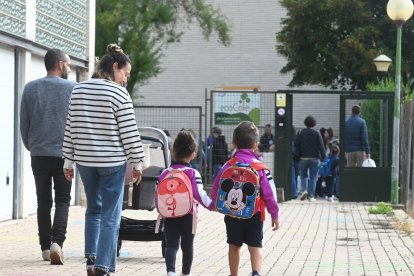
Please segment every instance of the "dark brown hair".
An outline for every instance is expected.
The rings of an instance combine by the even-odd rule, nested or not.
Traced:
[[[233,142],[237,148],[238,149],[251,149],[254,145],[254,144],[258,142],[259,137],[259,133],[257,128],[254,124],[253,122],[247,121],[243,121],[234,129],[233,136]]]
[[[357,115],[359,115],[361,112],[361,107],[358,105],[354,105],[352,108],[352,114]]]
[[[311,115],[307,116],[304,120],[304,123],[306,127],[311,128],[315,126],[316,124],[316,119]]]
[[[186,158],[190,157],[193,153],[197,151],[197,145],[191,132],[187,130],[183,130],[178,133],[178,134],[173,144],[173,153],[176,161],[179,161],[185,158]]]
[[[114,81],[114,76],[113,67],[114,63],[118,63],[118,68],[121,69],[127,64],[131,64],[131,61],[128,55],[124,53],[124,52],[118,45],[114,44],[109,44],[106,50],[107,54],[103,56],[97,65],[96,75],[99,77],[110,80]]]

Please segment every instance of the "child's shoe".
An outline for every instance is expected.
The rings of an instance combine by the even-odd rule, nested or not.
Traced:
[[[260,276],[260,275],[257,271],[253,271],[251,275],[254,276]]]
[[[171,271],[170,270],[167,274],[167,276],[176,276],[176,273]]]

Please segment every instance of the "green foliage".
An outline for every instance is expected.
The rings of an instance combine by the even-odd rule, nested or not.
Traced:
[[[383,202],[378,202],[376,206],[370,206],[368,209],[369,214],[389,214],[393,213],[393,209],[391,205],[391,204]]]
[[[132,69],[127,89],[131,94],[136,83],[143,83],[160,73],[162,69],[160,64],[163,52],[169,44],[179,42],[185,26],[195,21],[199,24],[206,39],[208,39],[215,33],[218,42],[226,46],[230,44],[230,27],[227,22],[227,18],[217,9],[201,0],[96,0],[96,37],[95,52],[98,57],[105,54],[106,45],[110,43],[117,43],[129,54],[132,62]]]
[[[326,86],[335,89],[360,89],[365,90],[367,83],[375,81],[377,74],[376,69],[371,60],[380,54],[385,54],[390,57],[395,57],[396,47],[396,26],[388,17],[386,11],[387,0],[350,0],[346,1],[340,0],[279,0],[282,6],[287,9],[287,16],[281,20],[281,30],[277,34],[277,52],[287,59],[287,64],[281,69],[281,73],[292,73],[292,79],[288,85],[297,86],[309,84]],[[409,73],[414,71],[414,53],[410,43],[414,40],[413,19],[403,24],[402,47],[402,79],[405,84],[410,77]]]

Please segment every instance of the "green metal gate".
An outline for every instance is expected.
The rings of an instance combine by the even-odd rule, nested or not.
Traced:
[[[367,202],[374,201],[390,201],[391,193],[391,162],[393,118],[393,93],[389,92],[310,91],[300,90],[281,90],[276,92],[275,115],[275,142],[276,146],[275,153],[274,174],[278,188],[283,188],[285,201],[292,198],[291,188],[292,170],[292,151],[294,103],[294,96],[323,94],[327,96],[332,95],[339,96],[339,106],[327,107],[337,110],[339,114],[339,133],[341,153],[340,154],[339,189],[340,201],[347,201]],[[345,122],[351,113],[351,107],[356,104],[362,105],[363,118],[367,121],[372,157],[377,164],[377,168],[345,167],[345,152],[344,148],[345,142]],[[325,108],[324,103],[320,102],[321,108]]]
[[[371,157],[376,163],[376,168],[358,167],[347,167],[345,161],[345,150],[342,150],[340,156],[340,197],[341,201],[356,201],[367,202],[390,201],[391,195],[392,140],[393,118],[393,93],[376,93],[372,92],[364,93],[359,92],[347,95],[340,96],[340,137],[341,145],[345,145],[345,122],[350,115],[352,106],[356,104],[361,105],[362,116],[366,121],[368,129],[368,136],[370,147]]]

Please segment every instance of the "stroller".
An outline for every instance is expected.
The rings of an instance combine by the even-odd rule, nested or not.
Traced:
[[[156,184],[161,173],[165,169],[169,167],[171,160],[167,138],[164,132],[160,129],[149,127],[138,127],[140,133],[145,155],[144,166],[149,166],[144,169],[141,182],[137,185],[133,184],[132,173],[132,167],[128,164],[125,180],[125,185],[123,205],[122,209],[144,210],[153,211],[155,208],[155,202]],[[120,225],[117,250],[117,255],[119,258],[123,240],[138,241],[161,241],[162,256],[165,257],[165,236],[163,230],[163,222],[161,219],[160,232],[155,234],[156,216],[154,220],[138,220],[122,216]]]

